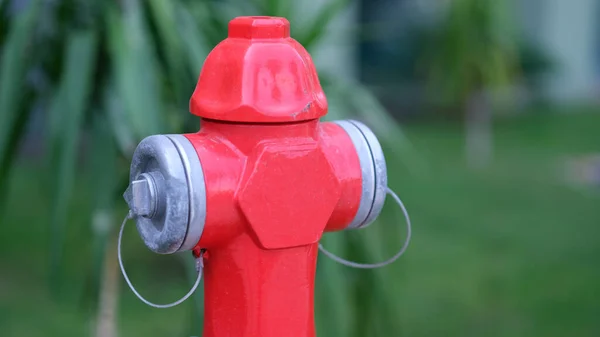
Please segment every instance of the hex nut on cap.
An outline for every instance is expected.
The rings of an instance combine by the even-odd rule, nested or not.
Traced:
[[[157,189],[155,180],[151,174],[143,173],[138,177],[139,179],[132,181],[124,194],[124,197],[134,215],[151,218],[155,215],[157,207]]]
[[[130,185],[124,196],[135,216],[136,226],[143,241],[148,248],[156,253],[167,254],[179,251],[192,249],[200,239],[204,225],[206,205],[205,187],[203,174],[199,159],[192,145],[183,135],[156,135],[145,138],[137,147],[133,156],[130,173]]]
[[[356,149],[360,164],[362,179],[362,192],[358,210],[354,218],[348,226],[347,229],[364,228],[371,224],[380,214],[384,204],[386,196],[387,180],[387,170],[384,155],[380,144],[373,132],[367,126],[360,122],[352,120],[343,120],[334,122],[346,131]]]

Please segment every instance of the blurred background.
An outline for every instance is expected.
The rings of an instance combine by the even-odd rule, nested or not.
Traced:
[[[403,198],[414,223],[413,240],[404,258],[380,270],[353,270],[319,257],[316,296],[316,321],[319,336],[600,336],[600,3],[596,0],[131,0],[110,1],[62,0],[0,0],[0,336],[200,336],[202,327],[202,290],[176,309],[155,310],[138,301],[122,281],[116,260],[115,234],[127,208],[121,196],[126,187],[130,157],[137,143],[148,134],[196,132],[200,121],[188,112],[188,101],[207,53],[226,36],[227,21],[238,15],[277,15],[289,18],[293,36],[311,52],[331,107],[327,119],[352,118],[364,121],[378,134],[386,152],[390,185]],[[190,255],[158,256],[145,248],[132,225],[125,230],[125,263],[139,291],[156,302],[170,302],[186,292],[195,277]],[[361,262],[377,261],[393,254],[406,234],[400,212],[389,200],[380,220],[365,230],[324,235],[323,243],[334,252]]]

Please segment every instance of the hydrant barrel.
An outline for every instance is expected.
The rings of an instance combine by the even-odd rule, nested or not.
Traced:
[[[139,144],[133,156],[129,187],[125,195],[144,243],[153,251],[164,254],[187,250],[204,251],[205,303],[204,337],[314,337],[314,285],[319,241],[324,233],[367,226],[380,214],[385,198],[387,175],[384,156],[378,140],[368,127],[356,121],[320,122],[319,118],[327,114],[327,102],[310,55],[300,44],[290,37],[289,23],[285,18],[267,17],[240,17],[230,21],[228,37],[208,55],[190,102],[190,111],[202,119],[201,128],[196,134],[149,136]]]

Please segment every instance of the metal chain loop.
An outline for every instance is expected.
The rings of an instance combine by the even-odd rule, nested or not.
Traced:
[[[180,299],[174,302],[167,304],[156,304],[149,301],[144,298],[135,288],[129,278],[125,270],[122,259],[121,250],[121,245],[123,233],[125,225],[129,219],[133,218],[133,213],[130,211],[124,219],[120,228],[118,239],[118,259],[121,271],[123,275],[126,282],[132,291],[141,301],[150,306],[157,308],[170,308],[176,306],[180,304],[189,298],[195,291],[199,285],[202,277],[203,271],[203,257],[201,253],[196,259],[196,268],[198,275],[196,280],[193,286],[189,292],[184,296]]]
[[[369,264],[367,263],[359,263],[351,261],[346,260],[326,250],[323,245],[319,242],[319,250],[328,257],[337,262],[343,265],[350,267],[362,269],[371,269],[383,267],[388,265],[396,261],[399,257],[403,255],[408,247],[411,237],[411,223],[410,218],[406,209],[400,198],[388,187],[385,192],[392,197],[400,207],[403,213],[406,220],[407,234],[403,245],[399,251],[393,256],[387,260],[382,262]]]

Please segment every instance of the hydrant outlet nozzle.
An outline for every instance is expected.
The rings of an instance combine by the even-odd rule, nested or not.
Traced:
[[[191,250],[198,242],[203,231],[206,214],[206,195],[202,168],[198,157],[193,147],[183,135],[154,135],[146,138],[139,144],[134,153],[130,173],[130,184],[124,194],[124,198],[135,218],[138,231],[147,247],[156,253],[167,254],[183,250]]]

